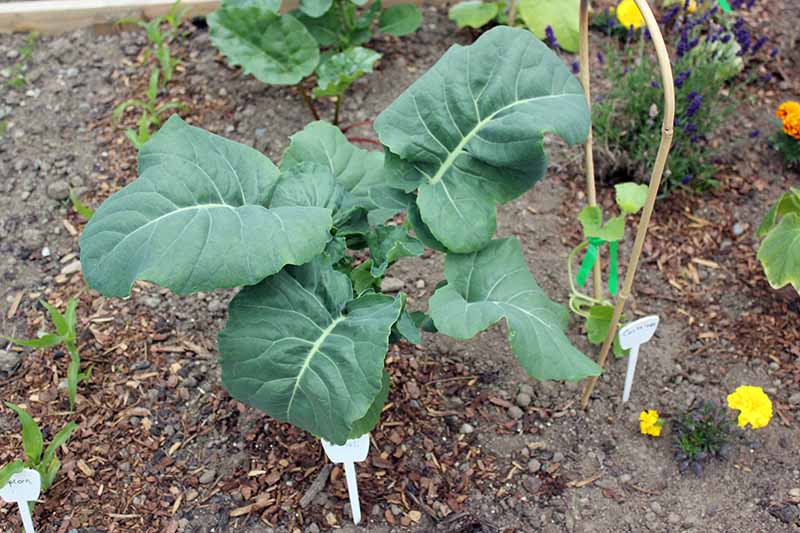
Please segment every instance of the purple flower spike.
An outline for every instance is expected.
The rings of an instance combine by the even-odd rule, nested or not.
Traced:
[[[545,29],[546,38],[551,47],[555,50],[559,50],[559,45],[552,27],[549,24]]]

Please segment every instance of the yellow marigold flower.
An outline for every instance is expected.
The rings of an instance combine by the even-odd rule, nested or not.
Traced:
[[[800,140],[800,112],[789,115],[783,119],[783,129],[786,134],[796,139]]]
[[[640,433],[657,437],[659,437],[661,433],[663,424],[663,420],[659,418],[658,412],[655,410],[646,410],[641,412],[639,416],[640,424]]]
[[[617,5],[616,12],[617,18],[624,28],[628,28],[632,26],[636,29],[642,27],[645,23],[644,17],[638,7],[633,0],[623,0]]]
[[[786,101],[779,106],[776,112],[776,116],[782,120],[785,120],[787,117],[795,115],[800,115],[800,102],[794,101]]]
[[[696,12],[697,10],[697,5],[696,0],[690,0],[688,5],[687,8],[688,13],[692,14]]]
[[[772,403],[761,387],[753,386],[739,386],[734,392],[728,395],[727,402],[729,407],[741,411],[738,417],[738,426],[744,428],[749,422],[753,429],[761,428],[767,426],[772,416]]]

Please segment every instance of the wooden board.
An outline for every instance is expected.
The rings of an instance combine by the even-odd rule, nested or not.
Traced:
[[[0,33],[37,31],[46,34],[60,33],[87,27],[109,25],[125,17],[148,19],[168,13],[175,0],[45,0],[20,2],[0,3]],[[181,6],[187,10],[189,16],[199,16],[212,12],[219,5],[219,0],[181,0]]]

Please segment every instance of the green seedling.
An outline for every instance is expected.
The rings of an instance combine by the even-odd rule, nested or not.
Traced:
[[[170,43],[177,35],[181,24],[186,14],[186,10],[180,6],[180,0],[177,0],[171,7],[167,15],[156,17],[148,22],[132,18],[119,19],[118,24],[133,24],[137,25],[145,30],[150,47],[144,51],[144,59],[148,60],[151,56],[155,57],[160,69],[160,83],[165,87],[171,80],[180,61],[172,56],[170,48]],[[166,31],[162,29],[166,22]]]
[[[22,90],[28,83],[25,73],[28,63],[32,57],[39,35],[37,32],[32,32],[25,38],[25,43],[19,52],[19,57],[16,63],[3,73],[9,78],[7,84],[16,90]]]
[[[139,109],[140,115],[136,129],[126,128],[125,135],[138,151],[149,139],[153,128],[161,127],[163,115],[174,110],[185,110],[186,106],[179,102],[158,103],[159,80],[160,74],[158,69],[153,68],[150,76],[146,100],[136,99],[130,99],[118,105],[114,110],[112,116],[113,123],[118,123],[125,112],[129,109]]]
[[[21,424],[22,432],[22,443],[25,460],[16,460],[0,468],[0,487],[4,486],[12,476],[26,468],[35,469],[41,476],[41,492],[45,493],[52,485],[62,464],[56,455],[58,448],[67,443],[78,425],[72,421],[66,424],[52,439],[45,449],[42,433],[37,423],[25,410],[14,404],[6,402],[5,406],[15,412]],[[29,502],[32,511],[34,502]]]
[[[673,422],[673,433],[672,442],[680,472],[684,473],[690,468],[699,477],[702,473],[702,462],[712,458],[727,458],[731,450],[732,424],[725,409],[714,402],[708,401],[680,413]]]
[[[81,362],[76,342],[77,306],[79,301],[75,298],[69,298],[64,315],[55,307],[44,301],[40,301],[47,311],[56,330],[55,332],[47,333],[38,338],[28,340],[9,337],[3,337],[17,345],[39,349],[45,349],[61,345],[66,349],[70,357],[70,361],[67,373],[67,387],[70,409],[74,410],[78,384],[90,380],[92,369],[91,365],[84,373],[80,371]]]
[[[75,193],[74,190],[70,190],[70,194],[69,197],[72,204],[74,210],[82,217],[87,221],[91,219],[94,213],[92,209],[85,205],[78,197]]]
[[[592,271],[604,247],[608,245],[609,256],[608,279],[608,288],[611,296],[616,296],[619,288],[618,273],[618,244],[624,239],[627,216],[638,213],[646,203],[648,186],[632,183],[622,183],[615,186],[616,192],[615,199],[621,213],[604,223],[602,209],[598,206],[586,206],[579,215],[578,219],[583,229],[584,240],[572,249],[567,259],[567,268],[571,292],[569,300],[569,307],[572,312],[584,319],[588,339],[591,344],[601,345],[607,337],[613,314],[613,302],[609,300],[599,300],[580,291],[576,286],[583,287],[591,276]],[[620,347],[618,336],[613,343],[613,352],[617,358],[624,357],[628,353]],[[578,274],[573,277],[573,263],[580,252],[585,252]]]

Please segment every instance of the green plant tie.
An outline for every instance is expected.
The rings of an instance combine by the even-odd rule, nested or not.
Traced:
[[[728,13],[731,12],[731,7],[727,0],[718,0],[718,2],[724,12]]]
[[[588,240],[588,248],[576,277],[577,284],[582,287],[586,284],[587,279],[599,256],[599,249],[604,243],[608,242],[603,239],[591,236]],[[618,262],[617,258],[618,254],[618,241],[609,241],[609,247],[610,259],[608,288],[611,295],[614,296],[618,293]]]
[[[618,292],[618,256],[617,252],[618,248],[618,241],[611,241],[609,244],[609,250],[610,258],[608,287],[609,291],[612,296],[616,296]]]

